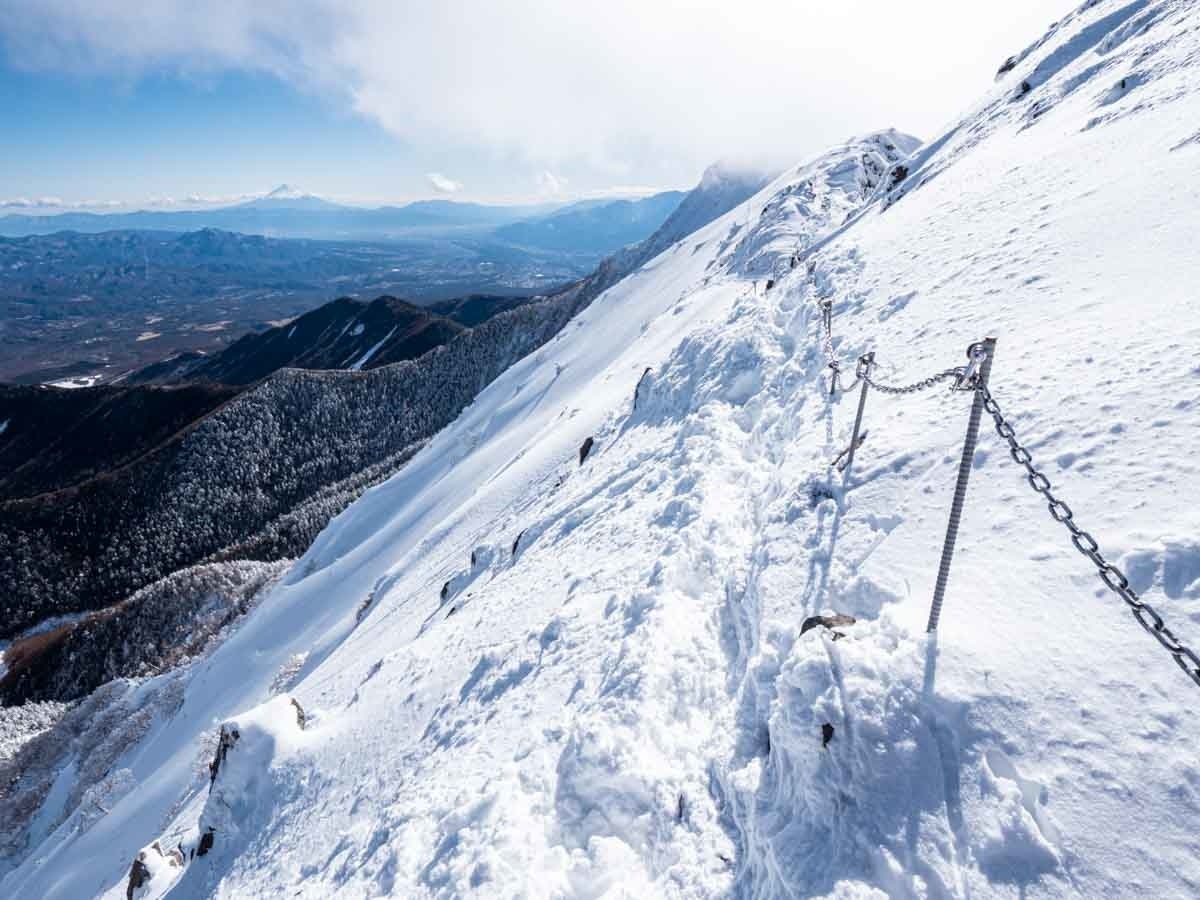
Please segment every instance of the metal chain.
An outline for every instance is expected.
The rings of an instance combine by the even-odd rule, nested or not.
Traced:
[[[900,395],[918,392],[932,387],[944,380],[952,379],[958,382],[962,380],[964,371],[961,367],[944,371],[912,384],[901,386],[891,386],[882,384],[875,381],[866,372],[861,376],[874,389],[886,394]]]
[[[836,355],[833,344],[832,327],[832,300],[823,300],[821,304],[823,339],[823,349],[831,375],[831,395],[837,391],[848,392],[852,390],[863,380],[869,385],[882,393],[900,395],[918,392],[934,386],[943,380],[951,379],[961,383],[965,369],[959,368],[943,371],[923,380],[910,385],[896,387],[878,383],[869,377],[869,371],[859,367],[854,381],[847,386],[841,383],[842,366]]]
[[[822,325],[824,334],[823,339],[823,348],[827,363],[827,367],[830,371],[830,398],[839,390],[848,390],[840,385],[841,366],[836,356],[833,345],[832,326],[832,301],[827,299],[821,302]]]
[[[832,332],[832,301],[826,300],[821,303],[825,355],[832,373],[831,394],[838,389],[850,390],[861,381],[884,394],[903,395],[926,390],[945,380],[954,380],[956,388],[977,391],[983,402],[983,408],[994,418],[996,431],[1008,444],[1013,460],[1024,467],[1031,487],[1046,500],[1051,516],[1070,530],[1072,545],[1096,565],[1101,580],[1128,605],[1133,616],[1172,656],[1181,669],[1200,687],[1200,656],[1179,641],[1158,612],[1132,589],[1125,574],[1102,555],[1097,540],[1075,523],[1070,507],[1053,493],[1049,479],[1033,465],[1031,453],[1017,441],[1014,428],[1005,418],[986,385],[981,383],[976,376],[977,361],[973,358],[971,365],[945,370],[915,383],[899,386],[881,384],[870,377],[871,365],[859,365],[854,383],[847,387],[840,387],[841,366],[834,352]]]
[[[832,301],[824,300],[821,305],[822,321],[824,334],[823,347],[826,358],[830,367],[836,369],[838,364],[833,345],[832,326]]]
[[[1171,654],[1178,665],[1196,684],[1200,686],[1200,656],[1180,642],[1157,611],[1149,604],[1143,601],[1131,587],[1125,574],[1117,567],[1106,560],[1093,536],[1075,524],[1071,508],[1053,493],[1051,483],[1045,475],[1033,465],[1031,453],[1017,441],[1012,424],[1006,419],[985,385],[977,385],[976,389],[983,400],[983,408],[994,418],[996,431],[1008,444],[1013,460],[1024,467],[1031,487],[1046,500],[1051,516],[1071,531],[1071,540],[1076,549],[1094,563],[1103,582],[1126,603],[1135,619],[1148,632]]]

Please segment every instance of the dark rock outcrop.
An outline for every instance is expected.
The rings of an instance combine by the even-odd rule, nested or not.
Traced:
[[[240,737],[237,727],[222,725],[220,731],[217,746],[214,757],[209,766],[210,776],[210,787],[215,782],[220,770],[226,759],[230,749],[235,746]]]

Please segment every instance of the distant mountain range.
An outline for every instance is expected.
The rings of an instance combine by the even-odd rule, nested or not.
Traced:
[[[494,232],[497,238],[519,245],[573,252],[611,252],[616,248],[643,240],[663,223],[684,197],[684,193],[672,191],[637,200],[596,201],[579,203],[540,217],[502,226]]]
[[[205,211],[2,217],[0,232],[41,232],[0,238],[0,379],[32,383],[96,384],[178,352],[216,352],[241,333],[291,318],[337,296],[375,297],[386,294],[424,303],[476,294],[528,296],[547,293],[586,275],[607,255],[650,236],[678,204],[681,195],[673,191],[637,200],[586,201],[565,206],[500,207],[436,200],[371,210],[342,206],[283,185],[269,195],[237,206]]]
[[[212,355],[189,353],[163,360],[116,380],[122,385],[179,383],[200,381],[228,385],[246,385],[266,377],[280,368],[367,370],[416,357],[451,340],[461,332],[497,314],[529,302],[529,298],[477,295],[420,307],[391,296],[382,296],[369,303],[343,297],[301,316],[283,326],[246,334],[228,347]]]
[[[608,254],[647,238],[677,206],[682,193],[668,192],[641,199],[594,200],[562,206],[492,206],[436,200],[373,210],[343,206],[284,185],[262,198],[217,210],[0,217],[0,232],[39,232],[0,240],[0,379],[25,383],[96,384],[177,353],[215,353],[237,336],[297,316],[337,296],[401,296],[418,304],[476,294],[525,296],[548,293],[588,274]]]
[[[506,225],[523,221],[544,221],[548,215],[566,215],[567,232],[585,240],[587,250],[609,252],[624,243],[643,239],[656,228],[683,194],[671,191],[640,199],[589,200],[566,204],[491,205],[437,199],[370,208],[339,204],[283,184],[264,197],[231,206],[192,210],[144,210],[114,213],[70,212],[47,215],[11,214],[0,217],[0,236],[19,237],[69,231],[92,233],[121,230],[190,231],[208,228],[258,235],[329,240],[382,241],[432,235],[451,236],[456,232],[480,236]],[[532,242],[534,246],[573,251],[584,249],[579,243],[563,242],[556,233],[551,244]],[[588,236],[587,227],[616,234],[617,244],[599,242]],[[552,233],[541,228],[520,234],[522,243]],[[612,221],[635,227],[613,231]],[[582,220],[570,223],[573,215],[583,216]],[[656,221],[655,210],[662,210]]]

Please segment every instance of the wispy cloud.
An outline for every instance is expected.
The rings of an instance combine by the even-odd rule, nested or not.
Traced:
[[[435,172],[431,172],[426,175],[426,179],[432,188],[436,191],[443,194],[453,194],[461,192],[465,187],[462,183],[449,178],[442,174]]]
[[[60,197],[49,196],[36,198],[19,197],[7,199],[0,199],[0,209],[16,209],[37,212],[55,212],[95,210],[100,211],[109,210],[126,205],[120,200],[66,200]]]
[[[165,210],[201,207],[216,207],[233,205],[260,197],[265,193],[246,194],[205,195],[191,192],[181,200],[171,195],[152,195],[140,198],[123,200],[115,199],[67,199],[51,196],[34,198],[20,197],[0,199],[0,209],[21,211],[33,213],[100,212],[130,211],[144,209],[160,209]]]
[[[20,197],[10,199],[0,200],[0,208],[30,209],[45,208],[58,208],[64,206],[64,202],[61,198],[53,197],[32,198]]]
[[[610,187],[580,191],[573,194],[582,199],[626,198],[647,197],[670,189],[668,188],[643,185],[615,185]]]

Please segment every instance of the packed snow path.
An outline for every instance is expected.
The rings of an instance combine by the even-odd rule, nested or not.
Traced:
[[[1000,338],[991,388],[1079,516],[1184,637],[1200,634],[1200,510],[1195,502],[1200,395],[1196,164],[1200,161],[1200,10],[1186,2],[1096,2],[1063,20],[960,122],[916,152],[893,187],[893,163],[913,146],[895,132],[860,139],[784,174],[749,202],[669,249],[600,297],[552,343],[508,371],[400,473],[342,513],[232,639],[186,672],[186,693],[124,756],[103,817],[69,820],[32,847],[0,891],[18,897],[124,896],[129,863],[147,845],[196,847],[203,824],[221,823],[212,852],[182,867],[158,866],[139,896],[668,897],[1190,897],[1200,893],[1200,722],[1192,686],[1076,553],[987,428],[980,443],[937,647],[923,634],[970,395],[939,390],[913,398],[871,398],[866,440],[844,485],[828,465],[848,441],[855,397],[827,397],[818,301],[833,300],[839,358],[877,350],[886,381],[907,381],[959,363],[966,345],[988,333]],[[214,734],[231,717],[251,736],[208,790]],[[854,615],[842,638],[800,624],[819,611]],[[296,729],[276,691],[294,694],[307,712],[307,729]]]

